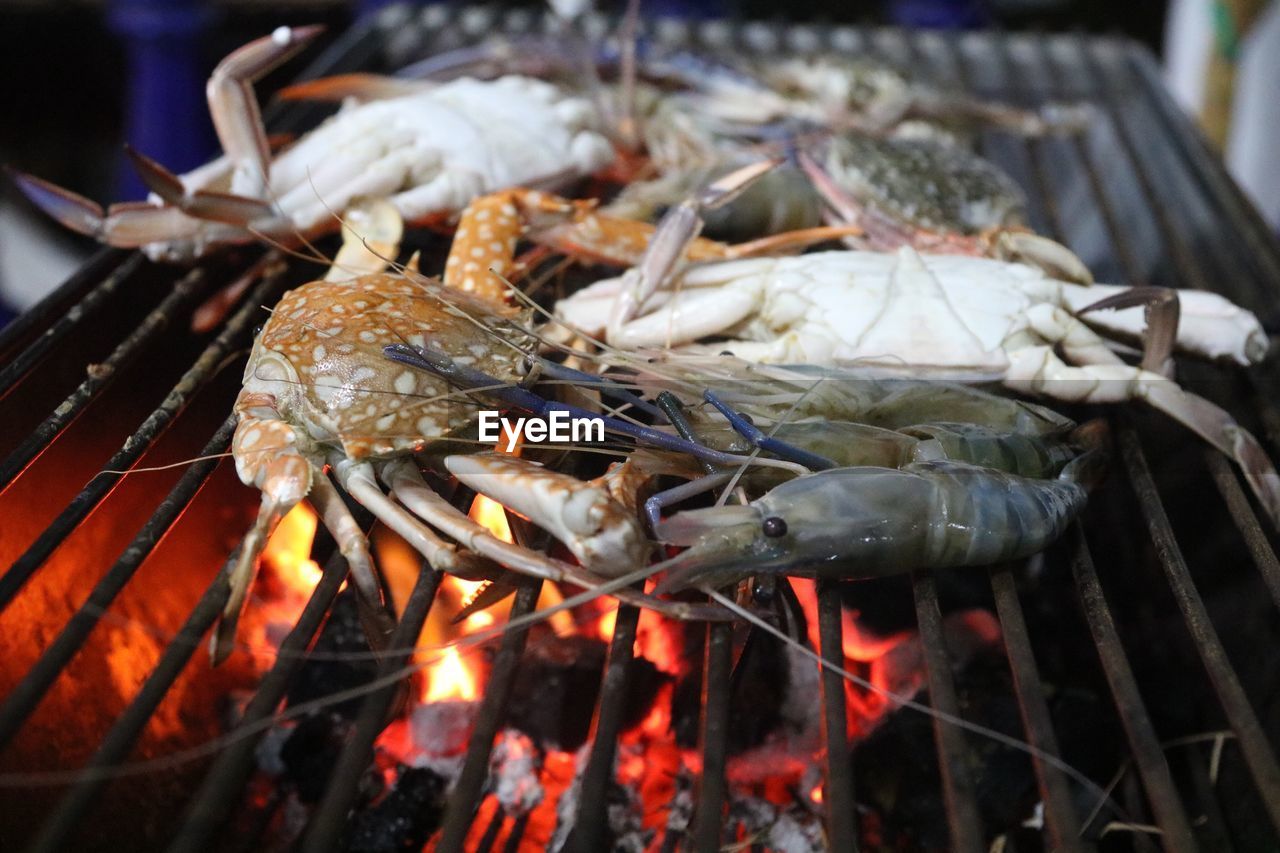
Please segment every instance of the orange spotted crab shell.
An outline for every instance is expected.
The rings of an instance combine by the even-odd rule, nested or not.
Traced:
[[[341,283],[314,281],[285,294],[256,341],[246,370],[242,395],[271,394],[281,418],[318,444],[339,445],[349,459],[391,456],[410,451],[471,421],[480,405],[457,393],[437,376],[398,364],[383,356],[383,346],[396,342],[437,348],[459,362],[512,382],[518,379],[518,366],[531,341],[519,327],[520,313],[446,289],[431,280],[411,280],[395,274],[376,274]]]

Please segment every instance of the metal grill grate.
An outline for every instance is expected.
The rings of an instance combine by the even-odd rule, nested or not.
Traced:
[[[908,34],[896,31],[659,21],[650,26],[656,38],[697,48],[797,53],[826,49],[871,51],[961,82],[978,94],[1029,105],[1080,98],[1098,106],[1097,122],[1082,137],[1026,141],[989,131],[982,150],[1016,177],[1031,197],[1033,226],[1073,247],[1101,279],[1219,290],[1257,313],[1272,333],[1280,328],[1280,247],[1164,92],[1150,56],[1126,42],[1073,36]],[[1258,796],[1255,835],[1275,838],[1280,825],[1280,766],[1255,708],[1266,697],[1246,692],[1200,591],[1225,573],[1280,602],[1280,563],[1232,468],[1215,452],[1174,459],[1147,437],[1171,429],[1126,412],[1117,416],[1118,458],[1106,498],[1044,563],[1070,573],[1076,598],[1056,605],[1075,612],[1098,657],[1078,662],[1104,677],[1138,780],[1121,798],[1133,819],[1153,824],[1159,835],[1108,835],[1106,845],[1193,851],[1231,838],[1203,766],[1175,774],[1167,754],[1141,671],[1147,654],[1132,615],[1150,580],[1151,608],[1178,615],[1203,669],[1186,660],[1187,695],[1215,702]],[[184,273],[151,267],[138,256],[107,250],[40,306],[0,334],[0,411],[4,411],[0,490],[40,474],[39,457],[70,430],[108,410],[130,365],[170,358],[193,306],[212,289],[240,275],[247,261],[233,257]],[[262,312],[299,274],[268,272],[222,328],[203,343],[162,399],[102,465],[103,472],[130,468],[174,432],[204,456],[227,450],[233,425],[216,413],[229,412],[244,347]],[[183,671],[187,669],[228,595],[226,578],[218,573],[82,770],[69,777],[31,845],[34,851],[67,848]],[[273,666],[242,713],[239,738],[215,756],[187,806],[171,850],[208,847],[243,797],[263,723],[274,715],[337,595],[347,567],[335,555]],[[212,479],[227,476],[227,464],[212,458],[187,467],[128,546],[0,705],[0,750],[23,738],[23,726],[160,541]],[[518,32],[541,25],[533,15],[431,6],[417,17],[397,8],[345,37],[310,68],[308,75],[394,67],[500,28]],[[707,628],[701,722],[702,773],[686,849],[716,850],[722,843],[733,634],[726,625]],[[1025,740],[1049,755],[1062,754],[1046,686],[1039,673],[1033,616],[1043,606],[1020,592],[1021,570],[990,569],[989,580]],[[608,837],[606,791],[625,711],[624,690],[638,613],[622,606],[611,645],[571,847],[602,850]],[[525,632],[508,633],[497,654],[462,770],[445,815],[437,850],[461,850],[482,796],[491,753],[524,648]],[[302,839],[302,850],[335,850],[396,692],[390,683],[367,697]],[[94,476],[24,547],[0,578],[0,608],[10,607],[51,556],[94,512],[108,511],[120,474]],[[825,796],[831,849],[855,850],[859,831],[841,680],[824,672],[821,698],[828,746]],[[950,844],[957,851],[982,851],[988,845],[963,731],[937,722],[934,728]],[[1043,845],[1058,850],[1095,850],[1102,830],[1061,770],[1032,759],[1044,809]],[[930,572],[918,572],[911,581],[933,707],[950,714],[964,714],[944,640],[940,585]],[[1190,373],[1192,386],[1260,423],[1276,447],[1275,359],[1247,374]],[[424,572],[411,593],[393,648],[412,647],[441,579]],[[843,664],[840,588],[819,587],[821,653]],[[1187,492],[1213,508],[1204,527],[1188,527]],[[532,610],[541,584],[529,581],[519,591],[513,616]],[[1248,555],[1254,565],[1223,566],[1214,556],[1221,553]],[[491,846],[505,817],[499,810],[485,838]],[[403,654],[380,664],[383,676],[406,662]],[[276,118],[296,126],[308,117],[301,112]],[[97,365],[82,382],[74,377],[89,363]],[[523,832],[516,819],[509,850]]]

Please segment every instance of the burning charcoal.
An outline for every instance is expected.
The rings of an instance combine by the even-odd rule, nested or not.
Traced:
[[[781,807],[767,801],[751,797],[733,798],[730,807],[729,822],[740,826],[745,839],[751,841],[754,846],[762,846],[775,853],[823,853],[828,850],[821,818],[797,804]]]
[[[606,796],[606,823],[611,839],[609,849],[615,853],[642,853],[647,850],[654,833],[643,828],[643,804],[636,790],[617,782],[616,777],[609,780]],[[576,774],[572,783],[559,798],[556,805],[557,825],[547,849],[555,853],[565,849],[574,850],[581,849],[581,842],[576,847],[571,840],[578,813],[583,773],[590,750],[584,745],[575,758]],[[615,757],[615,773],[617,761]]]
[[[293,783],[301,800],[310,803],[318,802],[323,795],[331,772],[350,729],[350,723],[337,714],[319,713],[301,718],[280,749],[279,757],[285,769],[285,778]]]
[[[470,732],[478,709],[478,703],[464,700],[443,700],[414,706],[410,719],[414,753],[428,759],[444,758],[458,755],[465,751]]]
[[[695,775],[683,765],[674,780],[675,792],[669,805],[666,824],[666,833],[667,839],[682,837],[689,827],[692,820],[695,804]]]
[[[542,752],[528,736],[509,727],[501,733],[495,743],[491,757],[489,785],[505,813],[509,815],[521,815],[532,811],[543,799],[545,792],[539,779],[543,758]]]
[[[890,714],[854,751],[852,758],[859,800],[872,806],[883,820],[886,837],[899,835],[912,846],[943,849],[948,845],[946,813],[938,791],[939,770],[931,718],[911,709],[900,709]],[[965,735],[970,767],[984,824],[993,828],[1017,827],[1029,812],[1036,798],[1036,786],[1026,754],[982,737]],[[954,674],[961,715],[966,719],[1017,737],[1021,735],[1019,711],[1002,655],[994,649],[978,652]]]
[[[910,575],[887,576],[838,584],[844,608],[856,611],[859,628],[874,636],[887,637],[916,627],[916,610]],[[951,569],[934,573],[944,615],[960,610],[990,606],[990,584],[986,570]]]
[[[345,690],[366,684],[376,677],[377,663],[373,657],[358,616],[354,590],[349,586],[337,598],[312,652],[312,656],[302,666],[287,694],[287,705],[291,706],[326,697]],[[332,710],[348,719],[353,719],[364,698],[356,697],[332,706]],[[352,659],[341,658],[348,654]]]
[[[439,826],[446,801],[447,780],[429,769],[402,767],[396,785],[382,800],[355,816],[351,824],[345,848],[349,853],[396,853],[421,850],[431,834]]]
[[[782,707],[791,690],[789,657],[784,643],[772,635],[754,629],[749,635],[730,681],[730,695],[731,720],[728,743],[730,754],[735,754],[760,745],[765,739],[782,722]],[[806,701],[811,702],[811,695]]]
[[[528,734],[541,744],[565,751],[574,751],[582,745],[588,736],[607,654],[607,646],[604,642],[580,636],[550,638],[531,645],[518,672],[508,708],[508,724]],[[625,728],[639,723],[647,713],[659,688],[665,679],[651,663],[643,659],[633,659],[628,668]]]

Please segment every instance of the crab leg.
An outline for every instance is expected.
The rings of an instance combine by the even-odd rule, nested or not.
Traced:
[[[1076,311],[1077,316],[1101,310],[1145,306],[1146,330],[1144,336],[1144,349],[1141,369],[1172,377],[1172,356],[1177,337],[1180,312],[1180,305],[1177,292],[1167,288],[1149,287],[1135,287],[1101,299]]]
[[[242,394],[235,407],[240,418],[233,440],[233,451],[238,475],[242,481],[258,488],[262,495],[258,515],[244,539],[229,576],[230,593],[223,610],[221,621],[211,637],[211,655],[216,666],[230,653],[237,623],[261,553],[279,521],[311,491],[313,484],[313,465],[297,448],[298,439],[294,430],[279,418],[274,398],[260,394]]]
[[[340,552],[347,561],[351,580],[356,591],[361,621],[373,650],[379,652],[385,649],[395,625],[395,620],[383,599],[382,590],[367,539],[335,488],[326,477],[315,478],[309,499],[319,513],[324,525],[333,535]]]
[[[241,230],[203,222],[186,215],[182,210],[146,202],[116,203],[106,210],[87,198],[31,175],[10,169],[10,175],[21,192],[35,205],[67,228],[113,246],[124,248],[136,248],[161,240],[193,240],[207,229],[212,229],[208,239],[231,241],[244,234]]]
[[[269,36],[257,39],[231,53],[219,63],[207,83],[206,94],[215,130],[225,153],[234,164],[231,186],[231,193],[263,199],[269,173],[270,151],[259,107],[252,89],[252,83],[297,54],[324,30],[320,25],[295,28],[279,27]]]
[[[401,536],[437,570],[465,577],[474,577],[477,573],[477,564],[453,545],[445,541],[386,496],[376,482],[370,463],[335,459],[333,469],[342,486],[377,518]]]
[[[1280,527],[1280,475],[1256,439],[1222,409],[1158,374],[1125,364],[1106,347],[1105,342],[1079,320],[1056,307],[1051,317],[1034,309],[1029,314],[1037,332],[1050,341],[1052,345],[1013,350],[1005,383],[1011,389],[1080,402],[1119,402],[1138,397],[1178,421],[1238,463],[1247,482],[1272,521]],[[1068,365],[1054,351],[1052,344],[1061,344],[1066,355],[1081,366]]]
[[[1213,359],[1226,359],[1245,366],[1261,361],[1266,356],[1268,345],[1267,336],[1255,315],[1215,293],[1196,290],[1178,290],[1177,294],[1179,307],[1176,340],[1177,348]],[[1095,284],[1087,288],[1065,283],[1062,287],[1062,299],[1072,311],[1079,314],[1096,305],[1099,299],[1125,293],[1132,288],[1117,285]],[[1115,305],[1117,309],[1094,314],[1088,318],[1089,324],[1134,337],[1142,336],[1145,324],[1143,315],[1139,311]]]
[[[392,460],[385,467],[383,472],[398,499],[417,515],[469,548],[517,572],[558,582],[567,582],[593,590],[602,583],[600,579],[578,567],[502,541],[438,496],[426,484],[410,460]],[[607,594],[627,603],[651,609],[682,620],[723,621],[730,617],[723,610],[713,606],[664,600],[625,589],[616,589]]]

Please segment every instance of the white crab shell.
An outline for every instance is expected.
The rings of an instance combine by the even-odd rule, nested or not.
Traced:
[[[585,175],[606,165],[615,157],[611,144],[594,129],[594,110],[585,99],[567,96],[552,84],[521,76],[507,76],[489,82],[463,78],[427,91],[346,107],[276,159],[271,168],[271,191],[282,209],[304,230],[360,196],[386,196],[409,221],[437,212],[458,210],[477,195],[503,188]]]
[[[797,256],[717,262],[691,267],[644,306],[642,316],[609,333],[610,344],[627,348],[677,346],[711,336],[730,339],[725,345],[712,344],[754,362],[852,365],[963,379],[1000,379],[1009,375],[1012,356],[1052,340],[1044,325],[1060,321],[1060,311],[1073,312],[1125,288],[1105,285],[1079,286],[1047,278],[1041,270],[1025,265],[969,256],[924,255],[906,247],[895,253],[832,251]],[[1262,359],[1268,343],[1256,316],[1213,293],[1180,290],[1181,316],[1177,341],[1180,348],[1206,356],[1247,364]],[[603,333],[621,278],[598,283],[557,304],[557,317],[592,335]],[[1087,313],[1088,323],[1136,339],[1144,327],[1143,308]]]

